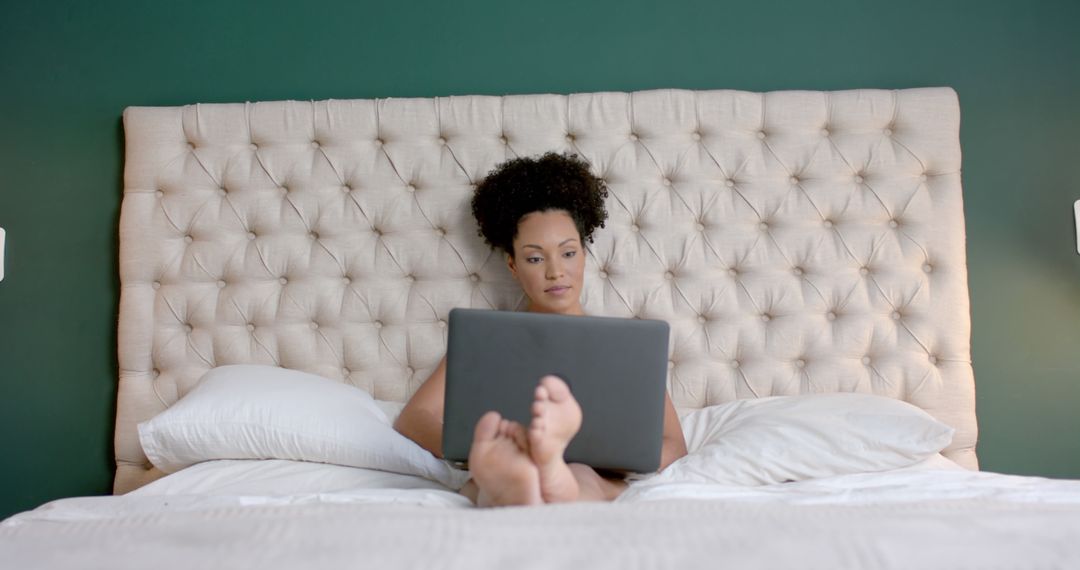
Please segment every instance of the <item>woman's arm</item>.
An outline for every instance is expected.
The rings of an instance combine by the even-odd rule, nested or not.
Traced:
[[[442,457],[441,443],[442,438],[445,389],[446,361],[445,355],[429,378],[422,384],[402,410],[394,424],[395,429],[438,457]]]
[[[659,471],[664,469],[673,462],[687,454],[685,439],[678,416],[670,396],[665,392],[665,407],[663,441]]]

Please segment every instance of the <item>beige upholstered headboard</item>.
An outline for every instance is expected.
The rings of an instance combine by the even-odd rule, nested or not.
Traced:
[[[890,91],[788,92],[685,91],[223,104],[160,108],[135,107],[125,110],[126,158],[121,224],[120,384],[116,433],[116,492],[126,492],[157,477],[138,445],[135,426],[178,400],[214,365],[257,362],[303,370],[354,384],[382,399],[405,401],[445,353],[447,312],[453,307],[521,308],[522,296],[500,257],[483,246],[467,208],[473,184],[504,158],[553,151],[580,153],[608,183],[610,217],[588,255],[584,306],[592,314],[663,319],[672,324],[669,387],[677,407],[699,407],[747,397],[834,391],[872,392],[912,402],[958,429],[947,456],[974,469],[976,436],[956,94],[949,88]]]

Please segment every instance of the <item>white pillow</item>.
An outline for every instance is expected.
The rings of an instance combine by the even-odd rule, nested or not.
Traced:
[[[868,394],[836,393],[744,399],[685,413],[681,419],[689,454],[668,466],[663,472],[647,480],[648,484],[682,482],[736,485],[761,485],[855,473],[883,471],[913,465],[938,453],[951,442],[954,428],[940,422],[921,409],[900,400]]]
[[[454,489],[460,488],[468,478],[468,472],[456,470],[395,430],[384,413],[369,394],[358,388],[312,374],[270,366],[248,365],[231,365],[211,369],[192,391],[162,413],[138,425],[139,438],[144,451],[153,464],[168,474],[199,462],[220,459],[291,459],[381,470],[424,477]]]

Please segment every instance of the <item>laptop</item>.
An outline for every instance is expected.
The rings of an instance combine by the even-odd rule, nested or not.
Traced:
[[[583,411],[582,428],[566,449],[565,461],[583,463],[604,471],[646,473],[658,470],[662,445],[669,329],[664,321],[560,315],[457,308],[450,311],[443,430],[443,455],[447,460],[465,468],[477,421],[487,411],[496,410],[504,417],[529,426],[535,389],[542,375],[553,374],[566,381]]]

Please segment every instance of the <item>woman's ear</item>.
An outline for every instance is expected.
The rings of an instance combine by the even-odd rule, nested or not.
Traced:
[[[507,266],[510,272],[512,277],[516,280],[518,279],[515,261],[513,255],[509,253],[506,253],[506,260]]]

